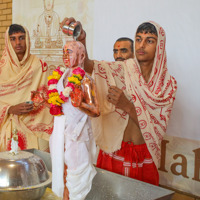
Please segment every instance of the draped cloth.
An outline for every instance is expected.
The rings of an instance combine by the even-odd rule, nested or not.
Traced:
[[[157,167],[159,166],[161,155],[161,142],[165,133],[175,97],[177,86],[176,81],[168,72],[167,65],[167,61],[165,49],[165,33],[162,27],[152,21],[151,23],[156,27],[158,35],[156,51],[152,71],[148,83],[144,79],[141,73],[140,66],[136,58],[127,60],[124,62],[107,62],[103,61],[99,62],[95,61],[93,75],[96,82],[99,99],[101,114],[100,118],[92,118],[92,124],[93,130],[97,145],[105,152],[110,153],[120,149],[125,129],[127,125],[129,117],[127,113],[119,109],[107,101],[106,98],[109,86],[113,85],[123,90],[126,96],[135,106],[140,128],[148,149],[152,156],[154,162]]]
[[[30,40],[28,31],[24,28],[26,32],[26,51],[23,59],[19,61],[15,52],[11,44],[8,32],[9,28],[8,28],[5,35],[5,49],[3,53],[2,57],[0,61],[0,151],[8,150],[10,147],[10,142],[7,138],[11,138],[11,129],[17,128],[18,132],[19,146],[21,150],[24,149],[31,148],[42,149],[41,145],[44,140],[48,141],[53,127],[53,117],[49,113],[49,109],[43,105],[39,106],[37,109],[32,111],[28,114],[22,115],[18,115],[8,114],[8,110],[10,106],[25,102],[31,100],[31,91],[38,91],[43,93],[46,98],[47,96],[47,65],[40,60],[34,55],[30,55]]]
[[[64,162],[67,166],[67,170],[66,185],[68,189],[69,193],[69,200],[83,200],[89,192],[91,188],[93,179],[96,174],[96,171],[93,165],[95,161],[96,149],[96,145],[93,137],[91,125],[89,117],[86,114],[71,105],[70,98],[69,101],[63,104],[62,105],[64,115],[56,116],[54,122],[54,127],[53,132],[50,139],[50,149],[52,161],[52,190],[58,197],[63,197],[64,187]],[[63,83],[63,79],[68,72],[67,69],[59,81],[57,87],[59,93],[64,90]]]
[[[159,183],[159,176],[158,171],[153,161],[152,157],[147,148],[146,144],[136,145],[135,145],[131,142],[126,142],[122,141],[121,149],[112,153],[107,154],[101,150],[100,149],[99,155],[97,161],[97,167],[116,173],[145,182],[156,185],[160,184]]]

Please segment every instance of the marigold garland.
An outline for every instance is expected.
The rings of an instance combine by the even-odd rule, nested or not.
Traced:
[[[63,91],[59,94],[57,88],[57,84],[59,80],[65,71],[65,69],[66,68],[58,66],[48,78],[48,84],[49,88],[48,93],[49,96],[48,103],[50,103],[50,113],[55,116],[63,115],[62,108],[62,104],[68,101],[70,94],[75,89],[75,85],[81,85],[81,81],[84,77],[85,73],[85,71],[79,67],[73,70],[72,72],[72,76],[70,77],[68,77],[68,82],[66,86]]]

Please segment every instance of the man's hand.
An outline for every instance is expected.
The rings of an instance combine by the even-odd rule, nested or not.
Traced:
[[[112,103],[120,109],[128,113],[129,117],[134,120],[137,126],[139,127],[139,124],[136,111],[134,104],[129,101],[126,97],[123,91],[115,86],[110,86],[107,97],[108,102]]]
[[[75,27],[77,25],[79,25],[81,29],[80,37],[79,35],[78,39],[80,41],[85,41],[86,36],[86,32],[83,30],[82,25],[79,21],[77,21],[72,17],[68,18],[64,18],[64,19],[60,24],[61,30],[62,28],[65,24],[68,25],[73,22],[74,22]]]
[[[8,110],[8,114],[12,114],[19,115],[27,114],[31,111],[33,110],[33,106],[32,104],[24,103],[26,102],[22,103],[21,103],[14,106],[11,106]]]
[[[110,89],[109,87],[107,98],[108,102],[112,103],[113,104],[118,107],[118,108],[127,112],[127,110],[131,103],[129,101],[124,94],[124,92],[122,90],[115,86],[110,86]]]

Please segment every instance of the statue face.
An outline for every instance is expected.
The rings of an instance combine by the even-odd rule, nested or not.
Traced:
[[[78,59],[77,52],[74,51],[74,49],[67,45],[63,50],[63,59],[64,65],[68,68],[72,68],[78,66]]]
[[[79,67],[83,67],[85,55],[85,48],[83,44],[81,42],[77,41],[67,41],[63,49],[63,61],[66,67],[69,68],[73,68],[79,66]]]
[[[85,55],[85,48],[83,44],[81,42],[77,41],[67,41],[63,49],[63,61],[66,67],[71,68],[78,67],[76,66],[83,67]]]

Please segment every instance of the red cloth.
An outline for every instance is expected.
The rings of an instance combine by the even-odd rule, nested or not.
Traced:
[[[124,142],[122,141],[121,149],[113,153],[108,154],[100,150],[98,157],[97,163],[97,167],[122,175],[152,184],[157,185],[159,184],[159,176],[158,171],[148,150],[146,144],[139,145],[135,145],[131,142]]]

